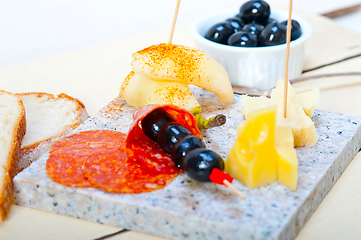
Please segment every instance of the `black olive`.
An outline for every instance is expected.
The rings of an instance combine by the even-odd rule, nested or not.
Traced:
[[[300,24],[295,20],[292,20],[291,25],[291,41],[298,39],[301,35],[302,33]],[[280,24],[286,28],[287,30],[287,20],[284,21],[280,23]]]
[[[268,19],[264,21],[261,23],[259,23],[265,27],[269,24],[273,22],[277,22],[278,21],[272,18],[268,18]]]
[[[261,23],[265,21],[269,18],[270,14],[270,7],[265,1],[259,0],[253,0],[245,3],[241,6],[240,11],[238,16],[240,16],[242,20],[246,23],[257,22],[257,23]]]
[[[259,36],[259,44],[262,46],[270,46],[282,44],[286,42],[286,28],[279,23],[277,22],[273,22],[269,24],[268,24],[266,28],[263,30]]]
[[[161,109],[156,109],[147,115],[141,122],[142,129],[146,136],[147,136],[154,141],[157,142],[160,129],[166,124],[170,122],[175,122],[175,121],[165,110]]]
[[[158,136],[158,143],[159,145],[165,152],[170,153],[175,143],[177,143],[179,140],[188,135],[192,135],[190,131],[184,127],[174,122],[170,122],[163,126],[160,130]]]
[[[206,148],[206,146],[204,142],[198,137],[193,135],[190,135],[183,138],[176,143],[172,149],[171,153],[171,157],[174,162],[178,168],[183,169],[183,159],[189,151],[199,148]]]
[[[226,21],[230,23],[230,25],[234,28],[234,32],[237,32],[241,30],[244,25],[244,23],[241,19],[237,17],[232,17],[234,18],[228,18]]]
[[[227,41],[230,35],[231,35],[234,33],[234,29],[230,23],[225,21],[216,24],[209,29],[205,36],[205,38],[211,41],[223,44],[227,44]]]
[[[243,22],[242,18],[242,15],[239,13],[238,13],[234,16],[242,20]]]
[[[240,47],[257,47],[258,44],[257,37],[256,35],[250,32],[245,32],[241,31],[231,35],[228,40],[228,45]]]
[[[224,162],[221,156],[217,153],[211,150],[204,148],[195,149],[190,151],[184,158],[183,163],[183,167],[187,175],[197,180],[202,181],[210,181],[209,177],[211,173],[214,168],[218,168],[224,171]]]
[[[260,33],[264,30],[264,26],[260,24],[254,23],[250,23],[245,25],[244,25],[242,29],[242,31],[247,32],[253,33],[254,34],[258,37]]]

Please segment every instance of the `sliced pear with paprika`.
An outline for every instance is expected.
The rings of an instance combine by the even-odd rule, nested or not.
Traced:
[[[149,104],[161,104],[159,105],[172,104],[184,108],[190,111],[196,108],[200,107],[197,100],[193,94],[190,90],[189,85],[185,83],[176,82],[172,81],[171,82],[165,81],[155,81],[136,73],[132,71],[126,78],[123,82],[120,91],[119,96],[128,103],[128,104],[137,108],[142,107]]]
[[[170,44],[165,44],[154,45],[137,52],[132,55],[132,67],[135,72],[153,80],[158,80],[172,82],[172,81],[195,85],[216,94],[221,102],[229,104],[233,103],[233,93],[230,81],[227,73],[223,66],[201,50],[180,45]]]

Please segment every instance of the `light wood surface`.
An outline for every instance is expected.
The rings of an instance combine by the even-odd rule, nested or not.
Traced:
[[[53,94],[64,92],[81,100],[86,105],[90,116],[118,95],[120,84],[130,71],[131,53],[153,44],[167,41],[169,34],[169,28],[145,34],[119,40],[72,52],[66,53],[11,67],[0,69],[1,89],[14,92],[46,91]],[[321,239],[361,239],[361,173],[361,154],[358,154],[329,193],[297,237],[296,240]],[[0,224],[0,240],[37,239],[95,239],[121,230],[121,228],[103,225],[73,218],[17,206],[13,206],[8,220]],[[357,53],[360,48],[361,35],[342,28],[330,20],[310,14],[300,13],[310,21],[314,28],[314,33],[311,40],[307,43],[305,64],[306,68],[325,64],[331,61],[336,61]],[[294,88],[298,92],[320,87],[321,91],[321,100],[318,109],[357,115],[361,116],[361,76],[356,77],[344,77],[313,80],[294,84]],[[360,71],[361,56],[307,73],[304,76],[323,73],[351,71]],[[174,35],[173,42],[191,46],[193,42],[188,32],[189,25],[179,25]],[[107,239],[163,239],[155,236],[130,231]],[[330,38],[331,29],[339,31],[344,35],[344,39]]]

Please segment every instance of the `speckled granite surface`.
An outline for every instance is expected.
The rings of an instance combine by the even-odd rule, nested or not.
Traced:
[[[277,182],[254,190],[249,190],[235,180],[233,184],[247,196],[246,200],[242,200],[225,187],[211,183],[199,183],[182,174],[164,189],[153,192],[134,195],[128,194],[112,194],[93,188],[71,188],[52,182],[45,172],[45,165],[48,154],[44,155],[27,169],[15,177],[14,182],[16,203],[20,205],[88,220],[175,239],[293,239],[297,234],[361,147],[361,117],[320,111],[316,111],[313,118],[319,138],[317,145],[310,148],[297,148],[299,162],[299,181],[297,191],[293,192]],[[207,147],[220,152],[225,157],[235,138],[235,131],[238,123],[244,121],[239,96],[236,96],[235,102],[232,106],[220,105],[216,97],[202,90],[194,90],[206,114],[222,113],[227,116],[227,124],[215,129],[203,131]],[[134,109],[116,98],[97,114],[78,127],[75,132],[93,129],[109,129],[127,132]]]

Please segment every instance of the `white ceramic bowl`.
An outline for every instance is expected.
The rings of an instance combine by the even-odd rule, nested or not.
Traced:
[[[286,44],[264,47],[238,47],[225,45],[213,42],[204,38],[207,31],[215,24],[237,15],[237,9],[227,10],[219,11],[205,15],[197,19],[191,26],[190,30],[196,44],[196,47],[202,50],[224,66],[228,73],[232,85],[239,86],[251,87],[264,90],[275,87],[277,80],[281,78],[284,79],[285,75]],[[296,14],[292,14],[292,19],[297,20],[301,26],[302,34],[299,38],[290,42],[289,71],[289,79],[295,78],[301,75],[303,62],[304,50],[304,46],[307,39],[311,36],[312,28],[309,22]],[[271,17],[280,22],[288,19],[288,11],[271,8]]]

